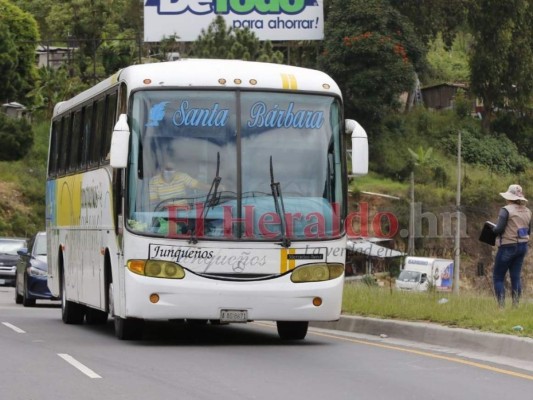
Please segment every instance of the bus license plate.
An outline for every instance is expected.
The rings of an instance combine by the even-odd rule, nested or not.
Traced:
[[[246,323],[248,320],[247,311],[245,310],[221,310],[220,313],[220,321],[223,322],[234,322]]]

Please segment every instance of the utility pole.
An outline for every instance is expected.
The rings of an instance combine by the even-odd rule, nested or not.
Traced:
[[[461,237],[461,209],[460,211],[461,203],[461,179],[462,175],[461,170],[461,131],[459,128],[458,133],[457,158],[457,181],[456,204],[456,229],[455,233],[454,254],[454,268],[453,291],[455,294],[459,294],[460,282],[460,257],[461,247],[460,243]]]
[[[415,255],[415,221],[414,223],[415,215],[415,209],[414,186],[414,170],[412,170],[410,176],[410,206],[409,225],[409,229],[408,246],[407,253],[412,256]]]

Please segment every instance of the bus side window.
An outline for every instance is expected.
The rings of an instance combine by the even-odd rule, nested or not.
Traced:
[[[127,87],[125,83],[120,84],[119,99],[119,110],[118,114],[126,114],[127,112]]]
[[[71,120],[70,115],[68,115],[62,119],[61,127],[61,131],[59,144],[59,165],[58,174],[63,176],[66,172],[67,164],[67,155],[69,151],[70,133],[70,125]]]
[[[58,163],[59,149],[60,131],[61,125],[61,120],[57,120],[53,122],[51,136],[49,153],[48,172],[48,177],[55,177],[57,174]]]
[[[102,140],[104,126],[105,110],[105,98],[102,98],[94,103],[94,111],[93,132],[90,143],[89,166],[96,166],[99,164],[101,152]]]
[[[82,132],[81,136],[82,142],[80,148],[81,148],[80,161],[80,166],[82,170],[85,170],[88,164],[88,154],[89,148],[93,134],[92,135],[93,115],[93,108],[92,104],[87,105],[89,106],[84,107],[83,114]]]
[[[79,167],[81,137],[80,139],[81,131],[81,110],[76,110],[73,116],[72,127],[70,131],[71,135],[69,159],[67,171],[70,172],[76,171]]]
[[[117,99],[117,92],[113,92],[107,96],[106,107],[106,112],[104,128],[103,133],[103,139],[101,157],[101,161],[104,163],[109,163],[109,155],[111,142],[111,138],[114,127],[116,121]]]

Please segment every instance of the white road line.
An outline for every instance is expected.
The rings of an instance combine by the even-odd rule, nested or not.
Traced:
[[[62,358],[67,362],[89,377],[94,379],[103,378],[97,374],[89,368],[84,365],[75,359],[71,356],[67,354],[62,354],[58,353],[58,356]]]
[[[2,322],[2,324],[9,328],[18,333],[26,333],[25,331],[7,322]]]

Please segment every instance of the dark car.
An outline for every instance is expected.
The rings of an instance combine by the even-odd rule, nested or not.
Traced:
[[[0,239],[0,285],[15,286],[16,265],[19,258],[17,251],[22,248],[26,248],[27,244],[26,239],[22,238],[8,238],[4,237]]]
[[[37,299],[42,299],[55,300],[47,285],[47,270],[48,272],[46,253],[47,253],[46,232],[39,232],[30,240],[28,248],[23,248],[17,251],[20,257],[16,269],[15,302],[18,304],[22,304],[27,307],[35,305]]]

